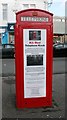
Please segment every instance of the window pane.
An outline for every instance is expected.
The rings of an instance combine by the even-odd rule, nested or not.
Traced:
[[[8,5],[6,4],[2,4],[2,8],[3,14],[3,20],[7,20],[7,9]]]
[[[34,4],[30,4],[30,8],[36,8],[36,5]]]
[[[23,9],[28,9],[29,8],[29,4],[23,4]]]

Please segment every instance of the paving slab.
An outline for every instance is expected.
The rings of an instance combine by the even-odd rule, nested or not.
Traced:
[[[54,74],[53,77],[52,90],[53,88],[52,93],[53,97],[52,98],[52,107],[48,107],[32,108],[28,108],[20,109],[16,108],[16,98],[15,83],[15,76],[11,76],[5,77],[2,78],[2,118],[65,118],[65,74]]]

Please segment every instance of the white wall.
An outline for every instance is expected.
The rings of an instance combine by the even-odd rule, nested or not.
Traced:
[[[48,0],[22,0],[24,1],[20,0],[16,0],[18,5],[16,6],[18,6],[18,10],[22,10],[23,8],[23,4],[30,4],[28,5],[32,4],[36,4],[36,8],[45,10],[46,9],[47,9],[46,5],[44,5],[45,3],[43,2]],[[29,6],[29,8],[30,8],[30,7]]]
[[[0,0],[0,26],[6,26],[8,22],[9,23],[12,23],[16,22],[16,17],[15,12],[19,11],[24,9],[23,6],[23,4],[29,4],[29,8],[30,8],[30,4],[36,4],[36,8],[45,10],[46,9],[47,10],[46,4],[43,2],[47,0]],[[8,20],[7,21],[3,21],[2,10],[2,6],[3,2],[4,4],[8,4]],[[16,11],[16,10],[17,10],[18,11]]]
[[[9,10],[8,11],[8,23],[14,23],[16,19],[15,12],[13,11],[15,3],[14,0],[9,0],[11,1],[8,6]]]
[[[17,10],[16,12],[23,10],[24,10],[23,4],[24,5],[25,4],[27,4],[30,6],[26,9],[30,9],[32,7],[30,5],[33,4],[37,5],[36,6],[35,8],[45,10],[49,9],[47,8],[47,4],[46,4],[43,2],[48,0],[22,0],[24,1],[20,0],[15,0],[15,3],[13,9],[14,11]]]

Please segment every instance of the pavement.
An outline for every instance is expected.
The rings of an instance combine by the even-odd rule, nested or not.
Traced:
[[[65,74],[54,74],[53,77],[53,86],[52,95],[53,93],[52,107],[48,107],[32,108],[28,108],[20,109],[16,108],[16,103],[15,88],[15,76],[13,76],[3,77],[2,80],[3,81],[2,84],[2,118],[65,118]]]
[[[18,120],[18,118],[58,118],[62,119],[60,118],[65,118],[65,74],[62,70],[61,74],[60,72],[58,73],[59,72],[54,72],[52,78],[52,106],[50,107],[46,107],[34,108],[30,108],[18,109],[16,106],[16,101],[15,86],[15,76],[14,74],[6,76],[0,77],[1,80],[2,78],[2,118],[8,118],[8,120],[11,118],[16,118]]]

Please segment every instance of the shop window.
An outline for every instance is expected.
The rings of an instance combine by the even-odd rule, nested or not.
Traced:
[[[0,45],[1,43],[1,33],[0,35]]]
[[[13,43],[14,45],[14,33],[9,33],[9,43]]]

